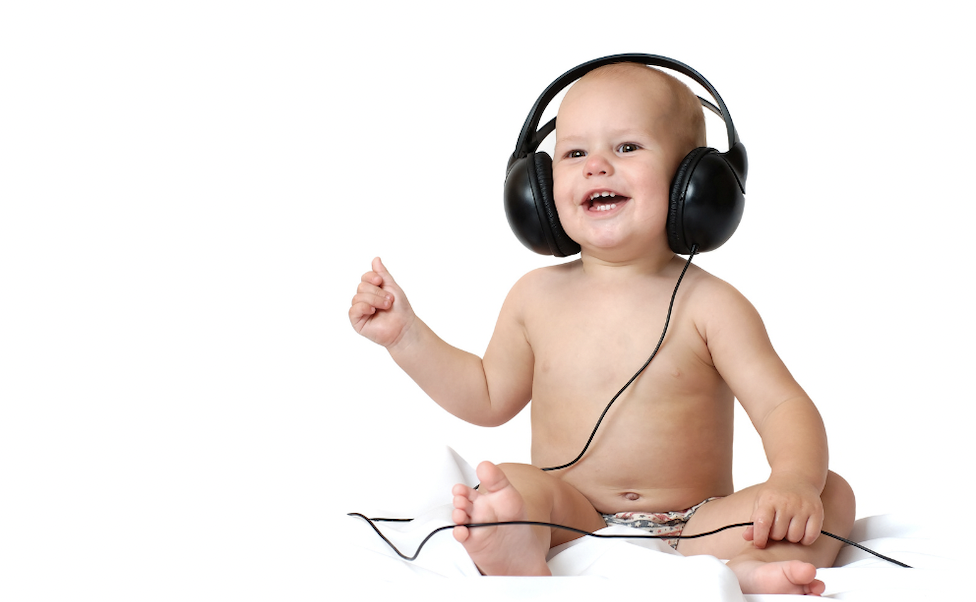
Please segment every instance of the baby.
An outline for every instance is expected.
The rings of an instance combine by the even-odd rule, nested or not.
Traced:
[[[568,91],[558,111],[553,169],[553,196],[564,231],[582,247],[579,260],[533,271],[519,279],[507,296],[483,359],[448,345],[416,316],[403,292],[378,257],[360,283],[348,313],[358,333],[383,346],[432,399],[459,418],[484,427],[505,424],[531,401],[532,465],[482,463],[477,469],[481,487],[454,486],[454,533],[482,573],[490,575],[546,575],[548,548],[579,536],[569,531],[522,525],[467,529],[465,523],[523,520],[550,522],[593,532],[616,522],[671,536],[700,534],[732,523],[753,522],[753,526],[696,539],[669,541],[682,555],[708,554],[728,560],[745,593],[821,594],[825,589],[815,570],[832,564],[842,543],[820,535],[821,529],[846,537],[854,521],[854,496],[847,482],[828,470],[827,440],[819,412],[774,351],[758,313],[735,288],[695,266],[689,267],[676,297],[667,337],[653,361],[611,408],[582,460],[565,469],[545,472],[538,468],[564,464],[578,455],[609,398],[635,373],[659,338],[671,295],[685,262],[669,249],[666,231],[670,183],[684,155],[705,143],[703,114],[697,97],[676,79],[644,65],[621,62],[588,72]],[[733,402],[738,398],[762,439],[772,473],[767,482],[735,492],[732,481]]]

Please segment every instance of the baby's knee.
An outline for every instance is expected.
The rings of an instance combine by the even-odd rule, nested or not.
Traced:
[[[842,525],[853,525],[856,511],[856,499],[852,487],[843,477],[829,470],[824,490],[821,497],[825,507],[825,511],[831,519]]]
[[[535,466],[527,464],[500,464],[499,467],[513,486],[525,497],[547,501],[547,503],[557,503],[566,496],[581,495],[572,486],[561,479]]]
[[[549,477],[540,469],[532,465],[516,463],[504,463],[496,465],[504,473],[509,480],[521,481],[526,480],[536,480],[542,478]]]

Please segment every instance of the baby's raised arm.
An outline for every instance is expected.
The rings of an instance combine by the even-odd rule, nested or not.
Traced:
[[[508,300],[503,308],[484,359],[454,347],[442,340],[415,314],[406,297],[380,259],[372,261],[372,270],[363,275],[349,310],[350,322],[358,333],[387,348],[393,359],[434,401],[459,418],[483,426],[495,426],[511,420],[528,402],[531,394],[532,352],[517,321],[517,313]]]

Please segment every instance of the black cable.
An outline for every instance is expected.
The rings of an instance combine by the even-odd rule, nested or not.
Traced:
[[[607,534],[595,533],[558,524],[535,521],[510,521],[441,526],[429,533],[421,542],[412,556],[404,555],[379,529],[373,521],[392,522],[408,522],[414,519],[394,518],[369,518],[360,513],[348,513],[348,516],[353,516],[361,518],[366,521],[381,538],[402,558],[409,561],[414,561],[419,555],[422,548],[435,534],[459,526],[474,528],[510,525],[520,525],[539,526],[560,529],[591,537],[610,539],[614,538],[629,539],[694,539],[713,535],[734,528],[752,526],[752,522],[732,524],[710,531],[693,535],[662,535],[640,534]],[[821,534],[858,548],[884,560],[905,568],[914,568],[906,564],[881,554],[858,543],[826,531],[821,530]]]
[[[867,552],[877,557],[905,568],[913,568],[911,566],[881,554],[858,543],[831,533],[821,530],[822,534]]]

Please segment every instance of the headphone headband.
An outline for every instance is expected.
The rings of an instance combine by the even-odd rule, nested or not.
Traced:
[[[729,148],[724,154],[707,147],[694,148],[679,164],[670,186],[668,214],[666,229],[669,247],[677,254],[704,252],[720,247],[735,231],[742,216],[748,163],[745,148],[740,141],[725,103],[717,91],[701,74],[683,63],[659,55],[641,54],[618,54],[586,62],[566,72],[547,87],[532,108],[523,126],[514,152],[508,161],[504,194],[506,215],[515,235],[526,247],[540,254],[564,257],[580,252],[580,247],[563,229],[555,205],[551,156],[537,150],[542,141],[556,128],[556,118],[552,119],[540,128],[539,123],[546,108],[559,92],[590,71],[609,64],[627,62],[666,68],[684,74],[705,88],[717,102],[717,107],[699,96],[702,105],[720,115],[726,124]]]
[[[586,62],[566,72],[549,85],[535,103],[530,111],[519,136],[516,148],[508,163],[509,168],[519,159],[527,156],[536,150],[541,143],[555,127],[555,117],[541,128],[538,127],[545,109],[558,93],[590,71],[609,64],[628,62],[666,68],[684,74],[704,87],[718,104],[718,109],[705,99],[699,98],[703,105],[722,117],[726,125],[729,149],[740,141],[725,103],[715,88],[699,73],[691,67],[679,61],[658,55],[638,53],[625,53],[603,57]],[[740,182],[744,182],[744,178],[740,176]]]

